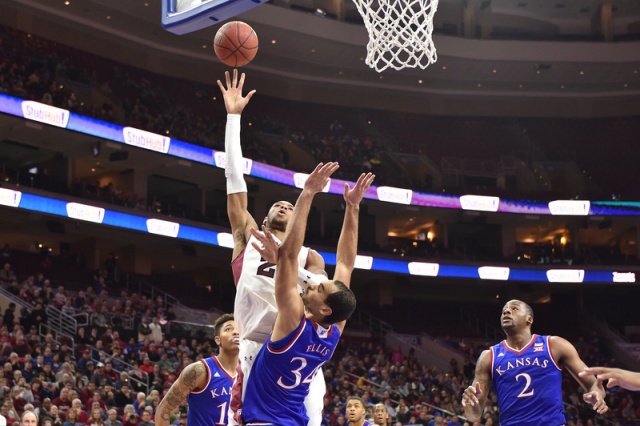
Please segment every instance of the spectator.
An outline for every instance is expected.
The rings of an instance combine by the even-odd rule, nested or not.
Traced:
[[[138,418],[138,414],[137,414],[133,405],[126,405],[124,409],[123,421],[123,426],[137,426],[139,421]]]
[[[91,378],[91,381],[99,388],[103,388],[106,386],[113,386],[113,383],[109,375],[105,373],[105,365],[101,362],[96,363],[96,371]]]
[[[61,366],[60,370],[56,373],[56,381],[59,382],[63,381],[63,375],[66,374],[69,376],[68,379],[69,380],[75,381],[75,375],[73,371],[69,362],[64,362]]]
[[[144,393],[143,392],[139,392],[136,397],[136,401],[134,401],[133,406],[138,416],[142,416],[141,415],[143,411],[146,406],[146,397]]]
[[[87,422],[89,417],[86,411],[82,409],[82,401],[78,398],[74,398],[72,401],[72,407],[70,411],[75,411],[77,414],[77,421],[83,425]]]
[[[35,303],[35,307],[34,308],[29,316],[29,324],[38,327],[41,323],[45,323],[49,320],[43,305],[42,301],[38,299]]]
[[[105,362],[104,373],[107,377],[108,376],[111,381],[111,385],[112,385],[116,384],[114,383],[119,380],[119,375],[117,371],[113,369],[113,365],[110,359]]]
[[[99,408],[94,408],[93,410],[92,408],[90,415],[89,414],[89,419],[86,424],[88,426],[103,426],[106,424],[103,420],[101,412]]]
[[[3,323],[8,326],[8,325],[13,324],[16,305],[12,302],[10,302],[3,316]]]
[[[41,374],[45,375],[44,376],[44,381],[52,383],[56,383],[56,378],[54,373],[52,371],[52,364],[46,361],[43,365],[43,370]]]
[[[66,414],[66,419],[64,423],[63,422],[63,426],[81,426],[82,424],[79,420],[78,412],[74,409],[72,407]]]
[[[69,397],[69,390],[64,386],[60,391],[59,396],[53,400],[52,399],[52,404],[58,407],[62,411],[66,412],[72,405],[72,401]],[[54,380],[55,382],[55,377]]]
[[[92,399],[88,402],[91,404],[91,409],[99,408],[106,417],[106,413],[107,409],[106,404],[102,398],[102,394],[99,390],[95,390],[97,391],[94,391]]]
[[[72,304],[72,300],[71,298],[67,298],[64,305],[63,305],[61,309],[62,313],[67,315],[72,316],[76,314],[76,309]]]
[[[42,404],[40,407],[36,408],[36,414],[41,417],[44,417],[49,415],[49,409],[50,411],[52,405],[51,400],[51,399],[47,397],[42,399]]]
[[[147,317],[143,316],[139,324],[137,329],[138,333],[138,342],[143,342],[146,338],[151,336],[152,332],[152,330],[147,322]]]
[[[21,395],[21,390],[18,386],[14,386],[11,390],[11,398],[13,401],[13,405],[15,413],[20,417],[24,411],[24,406],[28,403]]]
[[[154,424],[151,419],[151,414],[148,410],[144,410],[141,417],[142,418],[140,422],[139,421],[138,426],[154,426]]]
[[[16,296],[18,296],[20,292],[20,288],[17,280],[12,280],[8,288],[7,289],[8,292]]]
[[[157,316],[153,316],[151,324],[150,322],[149,327],[151,329],[151,333],[150,337],[152,342],[154,342],[158,345],[161,345],[164,339],[163,338],[162,326],[159,324]]]
[[[112,408],[113,409],[109,409],[108,414],[108,418],[105,422],[105,426],[123,426],[122,422],[118,419],[117,414],[117,410]]]
[[[11,266],[9,263],[5,263],[4,267],[0,272],[0,284],[6,287],[11,285],[12,281],[17,281],[17,277],[15,273],[11,268]]]
[[[67,298],[64,287],[63,286],[59,286],[53,298],[54,303],[56,307],[60,308],[65,305]]]

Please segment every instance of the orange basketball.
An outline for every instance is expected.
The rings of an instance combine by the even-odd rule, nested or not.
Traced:
[[[240,21],[235,21],[224,24],[217,32],[214,39],[214,47],[216,55],[223,63],[231,67],[240,67],[249,63],[256,55],[258,48],[258,39],[256,34],[252,27],[245,23]]]

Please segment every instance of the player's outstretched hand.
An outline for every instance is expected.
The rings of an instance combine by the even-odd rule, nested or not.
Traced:
[[[345,183],[344,196],[345,202],[349,205],[355,206],[359,204],[363,198],[367,190],[373,181],[376,176],[371,173],[362,173],[358,179],[353,189],[350,188],[348,183]]]
[[[258,232],[256,229],[252,228],[250,230],[251,234],[261,243],[252,242],[252,246],[260,253],[263,259],[270,263],[277,264],[278,257],[279,253],[279,244],[275,240],[273,236],[270,232],[266,230],[266,226],[262,225],[262,229],[263,233]]]
[[[233,69],[233,80],[230,79],[230,75],[228,71],[225,72],[226,82],[226,88],[219,79],[217,83],[221,90],[224,100],[227,113],[232,114],[241,114],[244,108],[257,90],[252,90],[243,98],[242,93],[245,78],[245,74],[243,72],[238,83],[238,69]]]
[[[604,389],[602,385],[602,380],[598,380],[597,385],[600,391],[593,391],[583,394],[583,400],[588,404],[592,405],[593,410],[599,414],[603,414],[608,411],[608,407],[603,399],[605,394]]]
[[[625,370],[617,368],[597,367],[588,367],[578,374],[580,376],[595,375],[598,380],[608,380],[607,387],[608,388],[619,386],[625,389],[633,391],[640,391],[640,373]]]
[[[463,408],[468,406],[472,407],[479,403],[479,399],[480,399],[482,395],[482,391],[479,383],[475,383],[475,386],[471,386],[467,387],[463,393],[462,404]]]
[[[336,162],[329,162],[325,164],[319,163],[314,170],[308,177],[304,185],[304,189],[313,193],[321,192],[328,182],[331,175],[339,168],[339,164]]]

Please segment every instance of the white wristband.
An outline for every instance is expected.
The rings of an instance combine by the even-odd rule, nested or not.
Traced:
[[[247,192],[247,186],[243,176],[244,162],[240,140],[241,114],[228,114],[225,135],[225,152],[226,156],[225,169],[225,174],[227,181],[227,194]]]
[[[303,289],[307,288],[311,284],[319,284],[323,282],[328,280],[328,276],[321,274],[316,274],[312,273],[301,267],[298,267],[298,283]]]

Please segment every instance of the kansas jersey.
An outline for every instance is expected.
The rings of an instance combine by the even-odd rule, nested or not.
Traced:
[[[506,340],[490,348],[491,352],[491,367],[493,388],[496,393],[500,410],[500,424],[504,426],[516,425],[521,426],[536,426],[541,425],[556,426],[566,424],[561,388],[562,372],[551,353],[550,346],[550,336],[539,336],[534,334],[529,344],[519,351],[508,347]]]
[[[235,321],[241,339],[249,339],[263,344],[272,332],[278,310],[275,298],[275,279],[276,265],[268,262],[262,258],[260,254],[253,246],[252,242],[260,243],[255,237],[251,236],[244,249],[232,262],[232,267],[236,288],[236,294],[234,308]],[[306,265],[309,251],[308,247],[302,247],[298,257],[298,264],[303,267]]]
[[[318,369],[331,358],[340,337],[340,330],[334,324],[327,329],[310,320],[303,317],[298,327],[286,337],[276,342],[268,340],[256,357],[247,384],[242,417],[247,425],[265,425],[298,426],[308,424],[308,419],[304,403],[310,384]]]
[[[231,376],[222,366],[216,357],[212,357],[201,360],[205,365],[208,375],[207,384],[201,389],[193,391],[188,397],[188,414],[187,425],[192,426],[227,425],[227,417],[228,407],[231,395],[231,389],[235,375]]]

